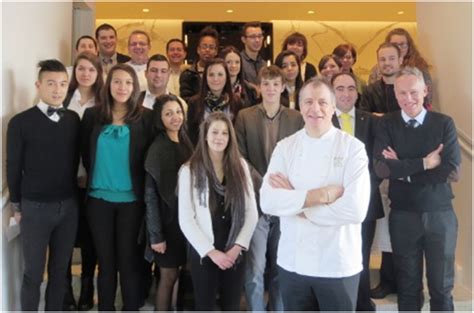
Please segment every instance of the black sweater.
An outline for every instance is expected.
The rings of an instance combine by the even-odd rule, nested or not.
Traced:
[[[52,121],[36,106],[14,116],[9,123],[7,133],[7,178],[11,202],[19,202],[23,198],[33,201],[44,202],[62,201],[73,196],[76,189],[76,179],[79,156],[79,131],[80,121],[79,117],[75,112],[67,110],[59,122]]]
[[[381,119],[374,147],[374,167],[376,173],[380,178],[390,178],[389,196],[391,203],[391,208],[396,210],[425,211],[444,210],[452,207],[451,200],[454,196],[448,178],[458,171],[461,160],[460,152],[454,121],[449,117],[440,113],[432,112],[427,112],[423,124],[415,128],[406,127],[400,111],[387,114]],[[436,168],[429,170],[424,170],[423,163],[423,158],[438,147],[442,143],[444,147],[441,153],[441,164]],[[381,153],[388,145],[397,152],[398,160],[386,160]]]

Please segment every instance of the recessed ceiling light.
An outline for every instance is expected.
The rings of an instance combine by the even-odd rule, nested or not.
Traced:
[[[307,11],[308,14],[315,14],[315,11],[311,10]]]
[[[398,11],[397,14],[399,15],[403,15],[404,13],[404,11]]]
[[[151,12],[150,11],[150,9],[146,8],[145,7],[142,11],[145,13]]]
[[[226,10],[227,13],[231,13],[235,12],[231,9]]]

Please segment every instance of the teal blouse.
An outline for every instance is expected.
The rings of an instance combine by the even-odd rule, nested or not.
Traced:
[[[114,125],[110,125],[104,126],[98,138],[97,143],[96,155],[91,186],[90,196],[112,202],[132,202],[137,199],[133,191],[132,184],[129,159],[130,149],[130,130],[128,125]]]

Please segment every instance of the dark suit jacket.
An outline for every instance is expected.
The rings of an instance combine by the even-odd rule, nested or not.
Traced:
[[[381,197],[379,190],[379,186],[382,180],[376,176],[373,167],[373,150],[375,138],[376,118],[371,114],[362,110],[356,109],[355,114],[355,121],[354,136],[365,144],[366,151],[369,159],[369,168],[371,180],[371,196],[367,215],[364,221],[369,221],[378,219],[383,217],[384,215],[383,207]],[[334,114],[332,120],[334,127],[341,128],[338,120],[336,114]]]
[[[132,59],[128,56],[117,52],[117,63],[125,63],[131,60]]]
[[[152,138],[152,111],[143,107],[142,117],[136,122],[129,124],[130,130],[130,168],[133,190],[138,200],[143,202],[144,192],[145,176],[144,163],[145,155]],[[98,107],[93,107],[85,110],[81,125],[81,153],[84,166],[88,175],[88,189],[92,180],[96,154],[97,140],[104,125],[98,121]]]
[[[262,179],[267,170],[268,164],[265,155],[263,139],[264,127],[264,114],[261,110],[261,104],[241,110],[236,118],[235,127],[237,139],[242,156],[248,161],[255,189],[257,191],[261,188]],[[303,128],[304,124],[301,114],[297,111],[282,106],[277,141],[289,136]]]

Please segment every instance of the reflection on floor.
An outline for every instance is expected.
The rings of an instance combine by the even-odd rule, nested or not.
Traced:
[[[472,312],[473,306],[473,294],[471,293],[465,288],[459,285],[455,285],[453,294],[455,302],[455,308],[457,313],[463,311],[468,312]],[[384,299],[374,300],[377,307],[377,311],[397,311],[397,299],[395,294],[391,294]],[[380,266],[380,255],[373,255],[371,262],[371,275],[372,285],[375,286],[379,279],[377,270]],[[73,265],[73,288],[76,301],[79,297],[80,287],[80,265]],[[152,311],[154,306],[154,291],[152,287],[150,295],[145,304],[141,309],[141,311]],[[429,302],[428,304],[429,297],[426,284],[424,288],[425,296],[425,303],[422,309],[424,311],[429,311]],[[116,307],[118,311],[121,307],[121,302],[120,289],[118,289],[116,300]],[[95,306],[93,310],[97,310],[97,290],[94,298],[95,302]],[[242,310],[245,310],[245,300],[243,295],[242,298]],[[43,283],[42,290],[42,299],[44,299],[44,295],[45,283]],[[43,300],[40,306],[40,310],[44,310],[44,302]]]

